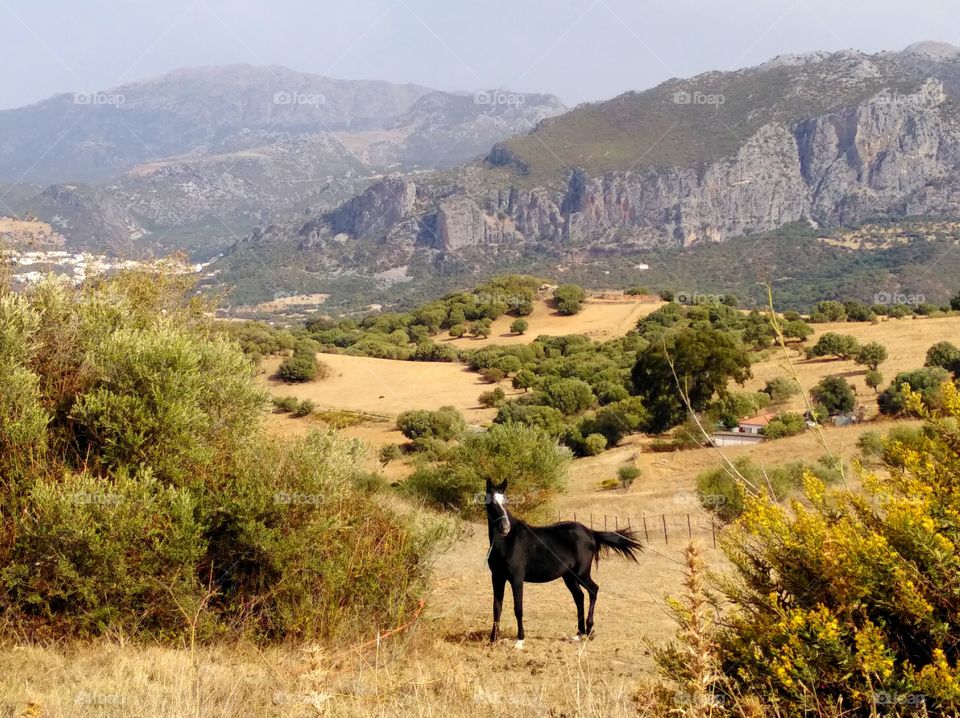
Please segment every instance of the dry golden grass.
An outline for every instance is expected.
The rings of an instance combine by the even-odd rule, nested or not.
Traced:
[[[409,409],[436,409],[446,405],[454,406],[463,413],[469,423],[489,422],[497,412],[480,407],[477,400],[480,394],[492,387],[460,363],[400,361],[343,355],[321,354],[318,358],[332,369],[331,375],[323,380],[301,384],[288,384],[271,379],[282,359],[275,357],[264,360],[264,382],[274,396],[294,396],[300,399],[312,399],[321,408],[346,409],[393,417]]]
[[[553,336],[575,334],[583,334],[599,341],[608,340],[625,334],[636,326],[638,320],[651,313],[664,303],[649,297],[638,297],[622,296],[610,299],[595,297],[586,300],[581,311],[574,316],[563,316],[541,299],[535,300],[533,312],[525,318],[530,326],[525,334],[519,335],[510,332],[509,328],[515,317],[504,315],[493,322],[491,337],[484,339],[465,338],[457,339],[442,339],[441,343],[447,343],[463,348],[477,348],[491,344],[505,345],[530,343],[540,335]]]
[[[861,343],[878,342],[886,347],[889,357],[879,368],[885,379],[884,387],[899,372],[915,369],[923,366],[927,349],[936,342],[945,340],[960,344],[960,317],[937,317],[933,318],[915,318],[893,319],[874,324],[862,322],[814,324],[815,334],[807,340],[806,345],[811,347],[823,333],[830,332],[853,335]],[[792,358],[798,379],[807,390],[827,375],[841,375],[846,377],[856,391],[858,402],[868,407],[867,418],[876,414],[875,393],[863,382],[866,368],[850,360],[841,361],[819,358],[806,361],[797,351]],[[753,378],[745,385],[747,389],[760,390],[768,379],[778,376],[789,376],[787,361],[781,350],[777,350],[766,360],[752,366]],[[791,410],[802,412],[804,405],[802,397],[794,397],[786,407]]]

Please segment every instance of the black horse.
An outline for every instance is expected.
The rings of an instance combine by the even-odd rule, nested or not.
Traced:
[[[601,550],[610,549],[637,562],[635,552],[643,548],[628,528],[613,532],[591,530],[578,522],[563,522],[541,527],[534,527],[516,518],[507,511],[505,496],[507,481],[495,487],[488,478],[485,497],[490,543],[488,564],[491,571],[494,598],[491,642],[496,642],[506,582],[511,584],[518,630],[516,648],[523,648],[522,598],[524,582],[545,583],[562,578],[573,597],[578,613],[578,638],[591,635],[595,608],[599,587],[590,577],[592,563],[599,560]],[[586,589],[590,597],[589,612],[584,617],[584,599],[581,586]]]

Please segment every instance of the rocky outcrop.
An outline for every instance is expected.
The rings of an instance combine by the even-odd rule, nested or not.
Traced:
[[[960,199],[960,131],[953,106],[946,107],[947,99],[940,81],[930,79],[912,94],[883,93],[858,106],[790,125],[771,123],[762,127],[729,157],[700,168],[651,168],[630,172],[610,172],[592,176],[583,170],[573,170],[562,192],[544,188],[496,190],[474,200],[473,206],[488,206],[510,219],[521,237],[536,242],[564,242],[571,245],[640,245],[718,241],[748,233],[767,231],[791,222],[810,221],[825,224],[847,224],[885,213],[940,214],[953,212]],[[443,245],[447,251],[475,243],[482,220],[473,214],[468,221],[447,222]],[[486,221],[502,224],[490,211],[485,216]]]
[[[359,195],[325,217],[329,227],[335,233],[344,233],[359,237],[386,231],[409,216],[415,208],[417,195],[415,183],[411,179],[403,177],[391,177],[372,185]]]

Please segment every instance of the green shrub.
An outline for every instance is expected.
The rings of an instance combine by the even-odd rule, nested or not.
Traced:
[[[293,412],[296,417],[304,417],[313,413],[316,407],[315,402],[309,399],[303,399],[297,406]]]
[[[319,363],[314,355],[307,353],[297,353],[285,359],[278,368],[277,377],[285,382],[294,383],[299,383],[313,381],[319,375]]]
[[[884,362],[889,357],[886,349],[883,345],[876,342],[871,342],[862,346],[856,358],[856,363],[867,366],[870,370],[876,370],[880,364]]]
[[[865,372],[864,379],[866,386],[872,389],[877,393],[884,380],[883,374],[877,370],[872,369]]]
[[[746,496],[743,485],[729,469],[724,466],[701,473],[696,480],[696,490],[698,498],[702,506],[723,521],[732,521],[742,513]],[[734,462],[737,469],[743,471],[748,465],[748,461],[744,456]]]
[[[633,465],[626,465],[618,468],[617,475],[619,483],[623,489],[629,489],[633,482],[642,474],[639,468]]]
[[[582,303],[586,296],[584,289],[577,285],[567,284],[558,286],[554,292],[554,298],[557,310],[560,314],[567,315],[572,315],[578,313],[582,307]]]
[[[837,359],[852,359],[857,357],[861,348],[856,338],[851,335],[843,335],[833,332],[825,332],[818,340],[814,346],[807,350],[810,356],[831,356]]]
[[[513,376],[512,383],[513,388],[526,390],[533,386],[536,382],[536,376],[531,370],[523,369]]]
[[[802,433],[807,430],[806,420],[803,415],[790,412],[786,412],[777,415],[771,420],[763,430],[763,435],[770,439],[782,438],[796,435]]]
[[[504,380],[506,377],[506,373],[501,369],[497,367],[488,367],[480,371],[481,377],[488,383],[497,383]]]
[[[887,415],[907,415],[913,413],[907,403],[907,389],[920,393],[924,405],[929,409],[938,409],[942,403],[942,394],[941,387],[950,380],[950,374],[944,369],[938,366],[933,366],[906,372],[898,373],[887,389],[879,395],[877,400],[880,412]]]
[[[529,324],[525,319],[519,318],[513,321],[510,326],[510,331],[516,334],[522,335],[529,329]]]
[[[505,355],[496,360],[496,368],[500,369],[506,375],[518,372],[522,366],[521,360],[515,356],[509,355]]]
[[[780,376],[767,381],[762,391],[769,396],[773,404],[781,404],[786,402],[791,397],[800,393],[800,388],[795,380]]]
[[[0,294],[0,444],[0,545],[2,630],[21,639],[44,640],[112,634],[179,643],[191,630],[181,610],[198,611],[198,637],[245,636],[254,640],[310,640],[349,635],[373,625],[394,625],[410,614],[424,588],[431,548],[439,537],[436,528],[422,527],[355,488],[364,458],[359,444],[317,432],[292,443],[265,435],[260,421],[267,400],[243,351],[206,317],[210,307],[194,298],[188,278],[141,270],[96,280],[77,290],[52,281],[27,290],[15,308]],[[32,403],[57,409],[38,415]]]
[[[948,341],[941,341],[931,346],[927,351],[925,365],[927,367],[939,367],[956,375],[960,375],[960,348]]]
[[[275,408],[282,412],[291,413],[295,411],[299,405],[299,402],[297,398],[293,396],[282,397],[275,397],[272,401]]]
[[[382,466],[386,466],[392,461],[401,459],[403,456],[403,452],[401,448],[398,444],[392,443],[382,446],[378,453],[379,460]]]
[[[497,387],[491,391],[485,392],[480,395],[478,402],[481,406],[488,408],[501,406],[507,396],[501,387]]]
[[[463,417],[454,407],[447,406],[435,411],[423,410],[411,410],[400,414],[396,421],[397,428],[409,439],[414,440],[424,438],[438,439],[442,441],[450,440],[460,435],[466,427]]]
[[[590,384],[578,379],[569,378],[552,382],[545,387],[546,403],[567,415],[576,414],[589,408],[594,404],[595,400]]]
[[[476,517],[483,513],[482,502],[476,500],[478,494],[482,495],[487,478],[497,484],[509,481],[509,496],[519,510],[527,513],[543,505],[564,488],[571,453],[541,429],[514,424],[496,424],[487,432],[465,436],[461,445],[453,449],[441,464],[434,466],[422,466],[401,485],[406,492],[425,499],[435,506],[454,510]]]
[[[538,405],[525,405],[514,401],[503,403],[494,421],[499,424],[509,424],[513,423],[540,428],[553,437],[557,437],[561,435],[565,427],[563,414],[553,407]]]
[[[585,456],[593,456],[602,453],[607,447],[607,441],[606,437],[598,433],[594,433],[586,436],[582,443],[582,450]]]
[[[828,376],[819,381],[811,390],[811,396],[813,400],[831,415],[853,411],[856,401],[855,393],[845,378],[840,376]]]

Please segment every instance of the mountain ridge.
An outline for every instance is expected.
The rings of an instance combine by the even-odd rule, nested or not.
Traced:
[[[896,53],[833,52],[790,62],[669,80],[656,87],[583,106],[541,122],[530,132],[496,144],[484,161],[448,172],[382,180],[338,208],[312,218],[270,224],[236,245],[222,265],[227,272],[248,252],[267,262],[272,251],[318,275],[408,282],[427,272],[478,272],[532,252],[569,259],[663,246],[688,246],[772,230],[793,223],[829,226],[854,224],[876,216],[960,216],[960,55],[939,48],[935,58],[915,49]]]

